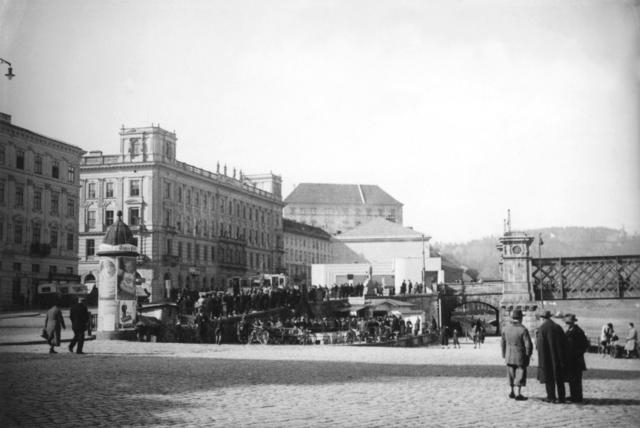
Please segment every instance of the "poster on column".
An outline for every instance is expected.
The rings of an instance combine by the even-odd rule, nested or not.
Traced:
[[[136,316],[136,300],[118,300],[118,328],[123,329],[132,328],[135,326]]]
[[[136,276],[136,257],[117,257],[118,270],[117,291],[116,300],[136,300],[135,278]]]

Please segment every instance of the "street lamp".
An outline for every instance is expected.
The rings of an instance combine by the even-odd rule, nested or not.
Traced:
[[[13,74],[12,67],[11,63],[7,61],[2,58],[0,58],[0,64],[7,64],[8,66],[8,70],[6,74],[5,75],[10,81],[15,75]]]
[[[543,284],[542,267],[541,252],[541,248],[544,243],[542,239],[542,233],[540,232],[538,236],[538,273],[539,277],[538,282],[538,288],[540,295],[541,307],[544,308]]]

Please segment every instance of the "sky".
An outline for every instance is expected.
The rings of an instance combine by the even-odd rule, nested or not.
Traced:
[[[0,111],[12,115],[12,123],[89,150],[118,153],[120,128],[157,125],[178,134],[177,159],[213,171],[218,161],[251,174],[271,171],[283,177],[284,197],[300,182],[377,184],[404,204],[404,224],[431,236],[434,242],[459,242],[502,233],[507,208],[511,210],[513,229],[559,226],[603,226],[640,232],[640,31],[640,7],[632,1],[478,0],[409,1],[389,0],[285,1],[258,0],[218,1],[0,1],[0,56],[13,64],[14,80],[0,79]]]

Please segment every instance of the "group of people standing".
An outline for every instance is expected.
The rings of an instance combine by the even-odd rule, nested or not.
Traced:
[[[621,346],[619,336],[615,333],[612,322],[603,325],[600,336],[599,351],[603,356],[609,354],[615,357],[621,356],[623,350],[626,354],[626,358],[631,358],[632,354],[637,351],[638,345],[638,334],[633,322],[630,322],[628,332],[623,344]]]
[[[538,370],[537,377],[540,382],[545,384],[546,392],[545,402],[554,403],[564,403],[568,401],[575,403],[583,402],[582,379],[582,373],[586,368],[584,353],[589,349],[589,342],[583,330],[576,324],[577,318],[573,313],[562,316],[567,327],[566,331],[552,320],[552,315],[550,311],[546,311],[539,317],[543,320],[536,333],[536,346],[538,357]],[[504,328],[501,340],[502,355],[506,362],[510,389],[509,397],[519,401],[528,399],[521,394],[521,388],[526,386],[527,372],[533,350],[533,344],[528,331],[522,324],[523,314],[521,310],[517,309],[513,311],[511,324]],[[566,397],[565,381],[569,383],[570,397]]]

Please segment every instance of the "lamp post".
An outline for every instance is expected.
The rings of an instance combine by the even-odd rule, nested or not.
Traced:
[[[542,234],[541,231],[538,235],[538,272],[539,274],[538,287],[540,295],[541,308],[544,308],[543,284],[542,271],[541,252],[541,248],[544,243],[542,239]]]
[[[10,81],[15,75],[13,74],[12,67],[11,63],[2,58],[0,58],[0,64],[7,64],[8,66],[8,70],[6,74],[5,75]]]
[[[422,260],[423,264],[422,269],[422,286],[423,292],[426,292],[426,270],[425,249],[425,238],[424,234],[421,235],[422,241]]]

